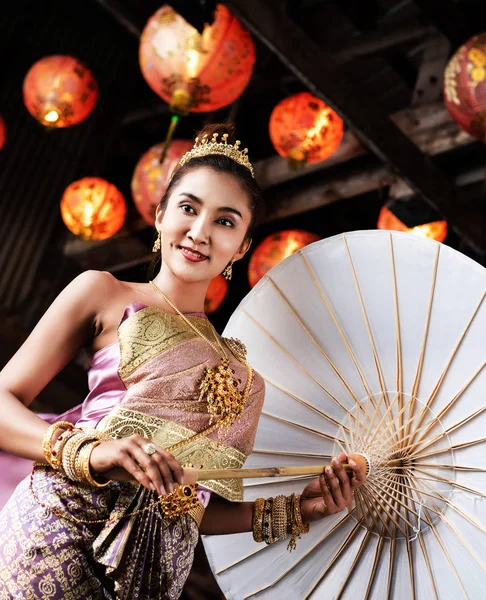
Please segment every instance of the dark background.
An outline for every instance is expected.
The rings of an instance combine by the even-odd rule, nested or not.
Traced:
[[[7,124],[7,143],[0,152],[0,363],[6,363],[61,288],[86,268],[108,269],[121,279],[146,282],[154,231],[142,223],[131,198],[130,181],[136,162],[149,147],[163,140],[171,117],[167,105],[153,93],[143,79],[138,64],[138,38],[148,18],[162,5],[152,0],[51,0],[48,4],[21,0],[3,4],[0,16],[0,111]],[[235,104],[209,114],[194,114],[182,119],[175,137],[189,138],[208,121],[233,120],[253,162],[270,161],[276,155],[267,132],[272,108],[285,96],[308,89],[302,69],[333,71],[319,89],[345,120],[348,131],[358,136],[367,151],[359,156],[350,156],[334,165],[292,174],[291,179],[266,185],[267,214],[255,233],[253,249],[268,234],[284,229],[302,228],[324,237],[345,231],[375,228],[379,210],[390,198],[390,179],[368,192],[342,196],[329,204],[324,198],[313,211],[304,205],[283,219],[279,200],[308,190],[310,194],[323,185],[360,178],[384,165],[398,180],[405,174],[423,194],[411,194],[417,209],[403,218],[434,220],[440,215],[430,206],[447,200],[449,193],[456,196],[446,243],[485,264],[484,146],[478,142],[454,144],[430,158],[401,142],[387,116],[441,100],[443,65],[456,49],[472,35],[486,30],[486,4],[476,0],[269,0],[227,3],[238,14],[238,4],[254,16],[261,7],[261,25],[248,22],[256,45],[257,64],[249,86]],[[67,129],[46,131],[27,113],[22,100],[22,81],[32,64],[48,54],[70,54],[84,61],[97,78],[100,94],[96,108],[85,122]],[[84,176],[102,176],[118,186],[129,205],[126,223],[120,234],[105,242],[91,243],[75,240],[60,219],[59,203],[66,185]],[[86,390],[85,363],[80,358],[65,369],[44,392],[37,406],[60,410],[82,400]],[[248,256],[236,265],[228,296],[211,320],[220,331],[249,288],[247,278]],[[189,0],[172,3],[193,24],[204,22],[204,11],[211,11],[211,2]],[[316,65],[293,43],[283,25],[288,24],[324,52]],[[198,561],[202,573],[194,573],[186,597],[213,597],[202,559]],[[273,19],[276,45],[282,49],[280,58],[270,49],[266,26]],[[346,93],[359,101],[356,109],[347,104]],[[433,50],[446,47],[436,59]],[[430,130],[430,144],[437,132]]]

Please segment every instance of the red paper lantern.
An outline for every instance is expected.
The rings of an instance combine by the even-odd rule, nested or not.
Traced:
[[[318,235],[306,231],[298,230],[286,230],[271,235],[264,239],[259,245],[251,257],[248,269],[249,282],[252,287],[273,267],[286,258],[298,250],[320,239]]]
[[[214,313],[222,303],[226,296],[228,289],[228,283],[222,274],[220,274],[212,280],[208,288],[205,299],[204,306],[205,313],[208,314]]]
[[[343,136],[344,128],[343,121],[335,111],[318,98],[307,92],[303,92],[284,99],[273,110],[270,118],[269,127],[270,138],[276,150],[280,155],[298,163],[306,162],[310,164],[323,161],[333,154],[340,144]]]
[[[167,187],[172,172],[184,154],[192,148],[193,142],[188,140],[173,140],[161,165],[160,159],[165,143],[160,143],[150,148],[139,160],[134,171],[131,183],[132,195],[137,209],[148,224],[153,226],[155,221],[155,211]]]
[[[387,230],[391,230],[407,232],[423,237],[429,238],[443,243],[447,235],[447,221],[437,221],[409,228],[384,205],[380,212],[377,224],[377,229]]]
[[[124,197],[114,185],[103,179],[96,177],[87,177],[72,183],[66,188],[61,201],[61,216],[68,229],[76,235],[86,240],[100,240],[108,238],[115,234],[123,225],[126,214],[126,205]]]
[[[458,125],[468,133],[481,141],[486,143],[486,32],[473,37],[462,46],[453,56],[447,66],[444,75],[444,96],[445,104],[451,115]]]
[[[0,150],[2,149],[5,144],[7,136],[6,125],[5,121],[1,115],[0,116]]]
[[[139,57],[142,74],[153,91],[173,107],[174,111],[180,113],[213,111],[234,102],[241,94],[247,85],[251,77],[255,60],[255,49],[250,35],[224,5],[218,4],[215,13],[214,23],[206,26],[202,34],[189,24],[170,6],[164,5],[149,19],[142,33],[139,53]]]
[[[23,85],[23,94],[25,106],[31,115],[43,125],[50,127],[61,128],[78,124],[88,117],[95,106],[98,95],[97,83],[92,74],[79,60],[70,56],[62,55],[53,55],[41,59],[32,66],[25,77]]]

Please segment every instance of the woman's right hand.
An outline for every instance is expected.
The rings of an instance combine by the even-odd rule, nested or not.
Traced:
[[[111,441],[103,442],[93,449],[90,459],[90,466],[93,472],[100,474],[109,479],[121,481],[136,480],[145,487],[162,495],[172,492],[174,483],[183,484],[183,469],[176,459],[169,453],[159,448],[156,453],[149,455],[144,449],[151,441],[137,434],[128,437]]]

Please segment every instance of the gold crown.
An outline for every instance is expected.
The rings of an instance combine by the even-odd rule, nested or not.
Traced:
[[[182,166],[193,158],[216,154],[220,155],[224,155],[235,161],[249,170],[254,178],[254,171],[248,157],[248,149],[239,150],[241,142],[237,139],[234,145],[227,143],[228,133],[222,135],[222,142],[217,142],[218,133],[214,133],[210,141],[208,141],[208,137],[205,133],[201,140],[196,136],[194,145],[192,149],[184,154],[179,162],[179,166]]]

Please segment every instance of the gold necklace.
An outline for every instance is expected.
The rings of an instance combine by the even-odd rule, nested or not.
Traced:
[[[221,363],[216,367],[211,368],[207,367],[203,378],[200,384],[200,393],[199,400],[207,403],[208,411],[211,416],[210,427],[196,436],[207,435],[218,427],[228,430],[242,413],[253,382],[253,370],[244,357],[246,354],[239,340],[229,339],[229,347],[239,358],[244,360],[248,373],[247,383],[242,394],[239,390],[238,383],[226,353],[213,326],[209,323],[214,337],[221,350],[221,354],[215,345],[193,324],[185,316],[170,300],[160,288],[151,279],[150,283],[167,304],[173,309],[194,332],[208,343],[221,358]],[[177,445],[165,450],[170,452],[181,446]],[[195,436],[183,442],[195,441]]]

